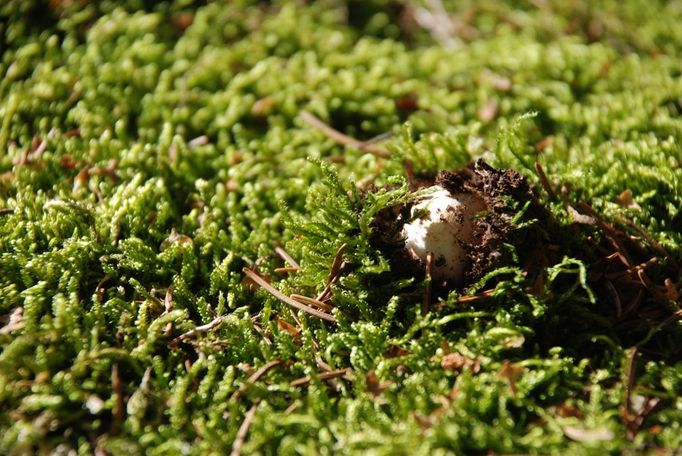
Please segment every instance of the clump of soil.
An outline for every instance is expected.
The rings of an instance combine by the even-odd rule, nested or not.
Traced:
[[[449,192],[451,196],[465,202],[472,201],[476,203],[476,210],[456,214],[451,222],[463,225],[459,233],[453,234],[451,242],[458,244],[464,255],[461,274],[432,274],[436,289],[449,289],[455,287],[465,287],[474,282],[491,269],[499,265],[504,255],[501,248],[512,228],[512,220],[520,208],[529,202],[529,210],[535,217],[547,218],[546,212],[538,202],[525,178],[513,169],[499,170],[480,160],[462,169],[451,171],[441,171],[434,180],[420,179],[413,185],[415,190],[433,186],[437,193]],[[424,219],[425,215],[416,213],[415,208],[420,208],[425,204],[420,200],[411,203],[387,208],[378,213],[373,223],[373,243],[390,260],[395,271],[415,276],[423,275],[427,267],[423,255],[417,255],[410,246],[413,242],[409,239],[406,246],[406,234],[417,216]],[[448,258],[438,254],[433,257],[432,271],[447,267]],[[441,223],[445,222],[445,215],[441,215]]]
[[[682,269],[678,260],[668,252],[641,228],[627,220],[620,220],[618,225],[606,221],[585,202],[576,201],[577,210],[570,204],[568,190],[560,192],[564,207],[574,223],[560,224],[538,199],[533,188],[521,174],[511,169],[496,169],[480,160],[458,170],[440,172],[435,179],[410,179],[414,191],[434,186],[436,193],[448,192],[454,197],[464,195],[470,200],[481,204],[484,210],[477,209],[469,221],[443,215],[436,223],[451,220],[466,228],[458,231],[467,233],[466,239],[453,237],[452,242],[458,243],[465,254],[462,274],[455,279],[434,273],[444,259],[432,255],[430,266],[406,244],[405,226],[423,215],[413,209],[423,203],[424,199],[384,209],[377,214],[372,225],[372,242],[391,262],[393,271],[401,275],[423,278],[430,269],[434,294],[441,295],[453,289],[465,289],[495,268],[507,264],[519,264],[523,270],[530,293],[541,293],[547,280],[546,268],[557,264],[565,257],[575,258],[586,264],[586,283],[602,304],[593,310],[613,323],[613,328],[623,339],[633,343],[664,328],[682,317],[682,294],[678,289]],[[575,280],[571,278],[565,288],[560,276],[554,278],[551,293],[561,293],[570,289]],[[514,220],[523,211],[522,221],[535,221],[521,228]],[[543,184],[550,198],[557,198],[557,192]]]

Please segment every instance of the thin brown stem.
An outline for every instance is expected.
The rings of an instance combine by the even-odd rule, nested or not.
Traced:
[[[313,306],[328,312],[332,311],[333,307],[318,300],[307,296],[297,294],[293,294],[289,296],[295,300],[303,304]]]
[[[252,405],[252,406],[247,412],[241,425],[239,429],[236,437],[233,443],[231,452],[229,456],[240,456],[242,447],[246,439],[247,434],[253,420],[257,411],[260,401],[258,401]]]
[[[300,269],[300,267],[298,263],[282,248],[278,246],[276,248],[275,246],[275,251],[279,257],[283,260],[293,268],[296,270]]]
[[[198,334],[207,332],[219,326],[223,322],[223,317],[216,317],[215,319],[208,323],[194,328],[182,334],[171,341],[171,344],[176,344],[186,339],[195,338]]]
[[[350,371],[348,368],[344,368],[328,372],[323,372],[318,374],[317,376],[320,380],[324,380],[341,377]],[[312,380],[311,376],[307,376],[291,381],[290,385],[295,387],[308,385]]]
[[[280,360],[272,360],[262,366],[257,370],[234,392],[230,398],[231,402],[237,401],[250,385],[254,384],[257,381],[268,372],[275,367],[279,366],[283,362]]]
[[[321,131],[327,136],[336,142],[343,145],[356,148],[373,154],[378,157],[385,158],[389,156],[390,152],[386,149],[378,145],[361,141],[344,134],[328,125],[318,118],[309,112],[305,111],[301,111],[298,116],[311,126]]]
[[[243,271],[250,279],[274,296],[283,302],[297,309],[317,317],[336,324],[336,320],[334,316],[320,311],[309,306],[303,304],[285,295],[265,281],[255,272],[245,267]]]
[[[112,393],[115,397],[115,401],[112,410],[112,416],[113,418],[111,428],[111,434],[116,435],[120,432],[123,419],[123,413],[124,409],[123,398],[122,384],[118,362],[112,365],[111,375],[112,389]]]
[[[555,200],[557,198],[556,194],[551,185],[548,178],[539,162],[537,162],[533,165],[543,187],[551,200]]]

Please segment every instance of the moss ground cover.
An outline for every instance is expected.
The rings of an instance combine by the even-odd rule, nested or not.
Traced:
[[[0,5],[0,453],[202,454],[235,452],[272,454],[609,453],[682,448],[682,333],[680,305],[682,242],[682,3],[678,1],[516,1],[443,2],[389,1],[256,2],[6,1]],[[546,230],[518,206],[518,233],[535,230],[562,255],[531,278],[511,244],[507,262],[470,287],[440,296],[422,313],[425,281],[399,275],[371,241],[374,216],[383,209],[413,199],[409,179],[463,166],[477,158],[524,174],[557,222]],[[297,310],[272,294],[315,296],[333,309],[326,319]],[[621,243],[628,241],[643,263],[629,264]]]

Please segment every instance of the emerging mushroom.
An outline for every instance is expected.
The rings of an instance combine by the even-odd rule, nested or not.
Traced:
[[[425,194],[412,203],[388,208],[378,213],[373,223],[373,243],[388,257],[396,271],[415,276],[423,275],[427,254],[432,253],[431,275],[436,286],[443,288],[461,287],[471,283],[494,266],[502,256],[499,249],[511,228],[511,221],[520,206],[534,198],[526,181],[519,173],[513,170],[499,170],[491,167],[481,160],[464,168],[453,171],[441,171],[435,179],[420,181],[416,189]]]
[[[405,240],[405,249],[413,260],[424,262],[430,251],[433,255],[432,277],[437,280],[446,280],[461,284],[467,263],[468,248],[477,243],[474,234],[474,218],[488,208],[483,199],[472,193],[453,193],[438,185],[429,188],[433,190],[411,207],[411,220],[403,225],[402,234]]]

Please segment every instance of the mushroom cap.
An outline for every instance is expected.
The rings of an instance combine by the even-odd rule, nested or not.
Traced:
[[[402,234],[405,240],[405,248],[410,256],[415,260],[424,262],[429,252],[433,254],[433,261],[431,273],[434,279],[461,282],[468,262],[468,245],[476,244],[473,234],[474,218],[478,213],[487,209],[486,205],[481,198],[471,193],[463,193],[453,194],[441,186],[432,186],[433,192],[425,196],[414,205],[411,210],[411,220],[403,226]]]

